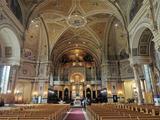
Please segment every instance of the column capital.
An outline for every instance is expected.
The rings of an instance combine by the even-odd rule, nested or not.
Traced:
[[[139,64],[131,64],[132,69],[133,67],[136,68],[137,68],[141,65]]]
[[[150,64],[152,61],[150,57],[148,56],[135,56],[133,57],[132,57],[129,59],[130,63],[131,66],[138,65],[146,64]]]

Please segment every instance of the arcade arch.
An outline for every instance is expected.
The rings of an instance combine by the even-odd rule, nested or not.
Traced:
[[[12,66],[17,66],[20,65],[20,45],[19,40],[17,36],[13,30],[7,27],[1,27],[0,32],[0,37],[1,53],[2,51],[1,56],[0,66],[1,82],[0,86],[1,90],[0,88],[0,93],[5,93],[9,92],[9,93],[14,91],[15,85],[15,80],[10,80],[11,82],[9,83],[9,76],[11,76],[13,71],[12,72]],[[10,77],[11,79],[13,78],[11,77]],[[14,68],[16,67],[13,67]]]

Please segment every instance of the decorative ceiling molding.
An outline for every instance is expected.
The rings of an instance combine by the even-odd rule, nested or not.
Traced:
[[[87,23],[87,21],[85,17],[78,15],[72,15],[68,17],[67,22],[69,26],[76,28],[85,27],[85,26]]]

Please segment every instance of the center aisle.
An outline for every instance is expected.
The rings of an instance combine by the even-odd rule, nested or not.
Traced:
[[[82,108],[72,108],[70,112],[68,114],[67,118],[64,120],[85,120],[85,118],[84,114],[82,110]]]

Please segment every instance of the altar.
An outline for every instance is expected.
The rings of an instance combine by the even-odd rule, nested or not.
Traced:
[[[77,97],[74,99],[73,106],[76,107],[81,107],[82,106],[81,103],[81,99]]]

